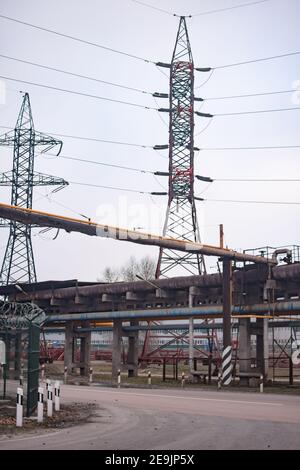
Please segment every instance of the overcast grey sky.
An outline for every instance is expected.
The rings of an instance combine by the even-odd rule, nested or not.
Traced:
[[[42,1],[0,0],[0,14],[51,29],[151,60],[170,62],[178,27],[178,18],[137,4],[131,0],[63,0]],[[7,81],[7,97],[5,105],[0,105],[1,125],[14,127],[22,100],[19,90],[29,91],[36,130],[46,132],[122,141],[151,146],[168,142],[168,116],[157,112]],[[271,0],[260,4],[192,18],[187,20],[195,65],[199,67],[216,66],[292,52],[300,50],[299,22],[300,14],[300,0]],[[0,18],[0,53],[21,59],[148,91],[168,92],[167,68],[160,70],[151,64],[73,41]],[[198,201],[197,206],[202,241],[211,244],[218,243],[218,224],[224,223],[226,244],[231,248],[243,249],[268,245],[274,246],[299,244],[299,206],[236,204]],[[39,235],[35,229],[33,239],[38,280],[78,278],[82,280],[95,280],[106,265],[119,266],[132,255],[138,258],[146,254],[157,256],[157,249],[61,232],[55,242],[50,239],[56,232]],[[36,188],[34,208],[50,212],[76,216],[68,208],[104,222],[148,229],[155,233],[161,233],[167,198],[153,199],[146,195],[79,186],[71,184],[68,188],[48,197],[49,189]],[[300,145],[299,130],[300,110],[288,112],[214,118],[206,130],[207,120],[196,118],[195,142],[198,147],[231,147]],[[196,173],[217,178],[300,178],[299,148],[290,150],[206,151],[197,153],[195,159]],[[295,55],[287,58],[216,70],[208,82],[196,91],[196,96],[213,97],[290,90],[300,77],[299,56]],[[34,170],[62,177],[69,181],[108,185],[145,191],[162,191],[167,185],[167,179],[155,180],[152,175],[86,164],[53,157],[37,156]],[[154,107],[167,105],[165,101],[156,102],[151,96],[82,79],[0,58],[1,75]],[[63,155],[152,170],[166,171],[168,166],[167,151],[157,153],[152,150],[64,138]],[[257,183],[216,182],[211,185],[195,182],[195,193],[209,199],[225,199],[300,202],[299,182]],[[212,113],[225,113],[300,106],[287,94],[206,102],[201,110]],[[187,15],[246,3],[250,0],[147,0],[148,4],[176,13]],[[1,148],[1,172],[12,168],[12,149]],[[0,232],[0,256],[2,260],[8,234],[6,228]],[[199,87],[208,78],[207,74],[196,73],[195,86]],[[10,202],[10,193],[1,188],[1,201]],[[216,261],[210,260],[207,266],[213,266]]]

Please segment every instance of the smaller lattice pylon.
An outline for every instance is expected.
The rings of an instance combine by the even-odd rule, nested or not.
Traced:
[[[0,174],[0,186],[11,186],[11,205],[32,209],[33,197],[33,190],[34,186],[57,186],[57,190],[69,184],[64,179],[52,176],[34,172],[34,161],[35,151],[37,147],[42,147],[44,153],[58,145],[58,156],[62,147],[62,141],[56,139],[48,135],[42,133],[35,130],[32,115],[29,94],[25,92],[15,129],[0,136],[0,146],[12,146],[14,150],[13,153],[13,170]],[[8,222],[2,219],[0,222],[0,226],[8,226],[10,229],[9,237],[0,273],[0,283],[5,285],[12,283],[29,283],[36,282],[36,273],[31,240],[31,226],[22,224],[14,221]]]

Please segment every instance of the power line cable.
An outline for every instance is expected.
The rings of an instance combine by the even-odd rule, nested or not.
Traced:
[[[247,7],[263,3],[269,2],[271,0],[257,0],[252,2],[236,5],[231,7],[227,7],[219,9],[201,12],[200,12],[196,14],[192,14],[191,17],[194,17],[208,15],[221,12],[237,9],[245,7]]]
[[[292,93],[296,91],[298,91],[294,89],[289,89],[291,90],[286,90],[270,92],[266,92],[249,94],[235,95],[229,96],[211,97],[203,98],[203,101],[213,101],[218,100],[235,99],[242,98],[255,97],[272,95]]]
[[[260,204],[279,205],[300,205],[300,202],[293,202],[273,201],[268,201],[242,200],[229,200],[223,199],[225,200],[213,199],[204,199],[205,202],[213,202],[228,203],[232,203],[251,204]]]
[[[132,91],[135,91],[143,94],[147,94],[152,95],[152,93],[147,91],[132,87],[124,85],[119,84],[112,82],[99,79],[85,75],[79,74],[72,72],[53,67],[48,66],[25,60],[1,54],[0,53],[0,57],[10,60],[15,61],[44,69],[53,71],[76,77],[85,79],[103,84],[112,86]]]
[[[80,140],[87,141],[105,143],[110,144],[127,146],[139,148],[144,148],[153,149],[153,146],[124,142],[114,140],[110,140],[95,138],[90,137],[80,136],[65,134],[61,134],[52,132],[48,132],[47,134],[60,137]],[[0,125],[0,128],[11,130],[14,130],[14,128],[7,126]]]
[[[137,0],[131,0],[132,2],[148,8],[158,11],[162,13],[164,13],[170,16],[179,16],[175,14],[174,14],[169,11],[162,9],[158,7],[153,6],[141,1]]]
[[[298,55],[300,54],[300,51],[296,51],[294,52],[271,56],[263,58],[253,59],[245,61],[238,62],[224,65],[212,67],[215,70],[222,69],[239,66],[255,63],[267,61],[274,60],[287,57]]]
[[[212,177],[213,181],[220,182],[300,182],[300,179],[293,179],[295,178],[287,179],[282,178],[280,179],[272,179],[268,178],[264,179],[246,178],[213,178]]]
[[[295,107],[291,108],[282,108],[267,110],[259,110],[242,112],[224,113],[216,114],[213,116],[218,117],[234,116],[241,115],[245,115],[256,114],[267,113],[280,112],[293,111],[300,110],[300,107]]]
[[[55,133],[50,131],[46,134],[66,138],[95,142],[127,146],[141,148],[151,149],[156,151],[156,153],[161,154],[154,147],[153,145],[147,145],[139,144],[124,142],[113,140],[109,140],[89,137],[72,135],[67,134]],[[272,150],[277,149],[281,150],[288,149],[296,149],[300,148],[300,145],[286,145],[284,146],[260,146],[238,147],[207,147],[199,148],[199,151],[230,151],[253,150]],[[0,129],[1,128],[9,130],[13,130],[15,128],[8,126],[0,125]],[[165,158],[162,154],[160,155]]]
[[[50,153],[46,154],[49,155],[54,156],[58,159],[63,159],[85,163],[92,164],[109,167],[131,171],[147,174],[152,174],[154,176],[155,172],[149,170],[141,169],[133,167],[129,167],[121,165],[113,164],[92,160],[62,155],[57,156],[57,155]]]
[[[157,109],[149,106],[146,106],[135,103],[103,97],[101,96],[84,93],[70,90],[52,86],[19,79],[15,79],[10,77],[1,76],[0,74],[0,78],[7,80],[35,86],[56,91],[87,97],[100,100],[107,101],[130,106],[135,107],[151,110],[156,110],[157,112]]]
[[[27,22],[19,20],[15,18],[9,17],[5,15],[0,14],[0,18],[20,24],[39,30],[72,40],[81,43],[99,48],[115,53],[135,59],[148,63],[154,64],[154,62],[145,58],[138,56],[105,46],[73,36],[69,35],[50,29],[46,28]]]
[[[281,149],[279,150],[288,149],[295,149],[300,148],[300,145],[292,145],[288,146],[267,146],[239,147],[227,147],[205,148],[201,148],[200,151],[231,151],[250,150],[268,150]]]
[[[84,186],[89,187],[105,189],[121,191],[129,192],[133,193],[137,193],[141,194],[150,195],[154,193],[143,191],[126,188],[119,187],[107,186],[89,183],[78,182],[70,181],[69,183],[71,184]]]

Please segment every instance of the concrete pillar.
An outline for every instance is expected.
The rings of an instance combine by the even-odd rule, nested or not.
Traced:
[[[239,341],[238,348],[240,380],[240,385],[249,385],[249,377],[248,375],[251,371],[251,323],[249,318],[239,318]],[[245,374],[245,376],[242,375]]]
[[[260,373],[263,374],[264,382],[266,382],[268,377],[269,359],[269,334],[268,318],[263,318],[261,319],[257,319],[256,322],[258,331],[257,332],[256,350],[257,366]]]
[[[122,321],[120,320],[114,320],[113,323],[113,330],[112,351],[112,379],[115,380],[117,379],[118,371],[121,367],[121,350],[122,328]]]
[[[74,322],[69,321],[71,322],[66,322],[65,331],[65,338],[64,359],[64,365],[67,369],[67,374],[69,374],[73,373],[74,369]]]
[[[90,332],[79,333],[78,335],[80,338],[80,362],[79,366],[80,370],[80,375],[85,377],[89,376],[90,360],[91,338],[91,332],[89,331]],[[81,327],[86,328],[90,327],[90,322],[88,321],[84,321],[81,323]]]
[[[231,384],[232,380],[232,351],[231,324],[232,295],[232,263],[231,259],[225,258],[223,260],[223,341],[222,364],[222,381],[223,385],[227,386]]]
[[[128,350],[127,361],[128,373],[128,377],[137,377],[138,375],[138,331],[133,331],[135,332],[130,332],[128,336]],[[137,321],[131,321],[130,324],[132,326],[138,326],[139,322]]]

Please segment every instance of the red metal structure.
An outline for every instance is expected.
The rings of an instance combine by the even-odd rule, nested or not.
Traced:
[[[169,236],[177,239],[200,242],[200,237],[197,219],[194,192],[194,70],[194,66],[185,17],[181,17],[174,50],[170,67],[170,91],[169,95],[170,103],[169,109],[160,109],[169,112],[169,181],[168,204],[163,232],[163,236]],[[206,272],[203,255],[195,253],[179,253],[170,249],[161,248],[160,250],[156,273],[156,277],[175,275],[174,271],[178,267],[187,274],[201,274]]]

